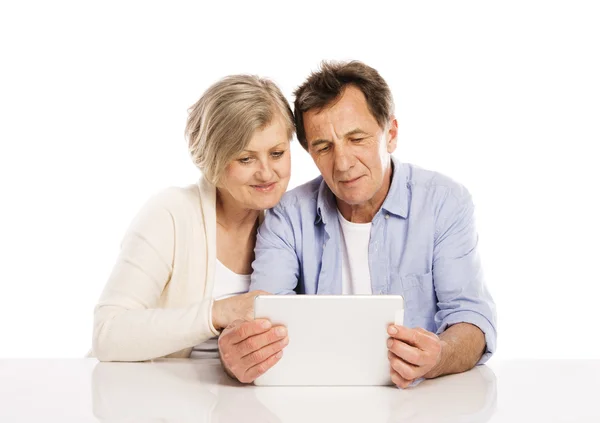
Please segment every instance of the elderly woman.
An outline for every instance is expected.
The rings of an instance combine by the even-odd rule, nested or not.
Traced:
[[[235,321],[251,319],[254,296],[259,292],[248,293],[256,234],[265,209],[275,206],[287,188],[290,176],[290,142],[293,132],[293,115],[285,98],[273,82],[253,76],[239,75],[227,77],[211,86],[190,109],[186,132],[192,159],[203,174],[198,183],[184,188],[170,188],[150,199],[131,224],[123,240],[120,254],[95,310],[92,354],[102,361],[141,361],[162,357],[189,357],[197,351],[217,351],[215,339],[223,328]],[[270,368],[279,358],[288,338],[277,334],[274,328],[270,328],[269,340],[279,342],[277,348],[271,347]]]

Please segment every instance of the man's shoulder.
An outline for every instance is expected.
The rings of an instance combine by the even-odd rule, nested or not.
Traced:
[[[298,186],[287,192],[283,195],[277,207],[284,209],[301,209],[312,208],[316,210],[316,203],[318,195],[323,179],[321,176],[320,176],[308,182]]]
[[[407,170],[407,183],[413,193],[424,191],[430,195],[435,197],[444,196],[444,197],[451,196],[458,200],[471,197],[466,187],[449,176],[439,172],[423,168],[413,164],[405,163],[404,165]]]

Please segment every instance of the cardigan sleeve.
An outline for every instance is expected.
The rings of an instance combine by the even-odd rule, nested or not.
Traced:
[[[95,309],[92,347],[94,355],[101,361],[143,361],[160,357],[191,347],[218,335],[211,323],[212,299],[204,299],[185,308],[158,308],[159,300],[172,274],[176,239],[174,216],[169,209],[170,195],[166,192],[151,199],[138,214],[130,226],[123,240],[119,256]]]

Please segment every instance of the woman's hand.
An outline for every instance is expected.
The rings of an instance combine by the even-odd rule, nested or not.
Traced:
[[[259,295],[269,295],[271,294],[265,291],[256,290],[247,293],[234,296],[225,299],[214,301],[212,311],[212,321],[214,328],[220,331],[236,320],[243,320],[248,321],[254,319],[254,298]]]

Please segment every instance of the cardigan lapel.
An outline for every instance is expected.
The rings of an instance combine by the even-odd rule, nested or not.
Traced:
[[[207,244],[206,247],[206,278],[204,298],[208,298],[212,297],[213,288],[215,276],[216,258],[217,245],[216,244],[216,188],[205,177],[201,177],[198,183],[200,194],[200,202],[203,218],[203,222]]]

